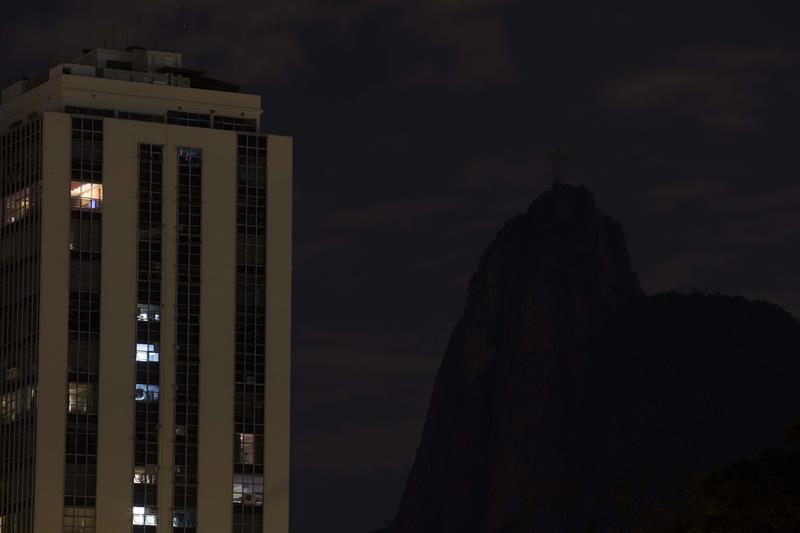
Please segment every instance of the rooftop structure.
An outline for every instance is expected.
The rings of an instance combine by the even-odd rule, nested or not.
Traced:
[[[260,96],[242,93],[240,86],[206,76],[203,71],[183,68],[183,57],[179,52],[151,50],[131,46],[125,50],[99,49],[87,50],[78,58],[57,64],[35,79],[22,78],[3,89],[0,98],[0,132],[34,114],[50,111],[79,112],[98,116],[204,126],[217,129],[240,129],[244,127],[253,132],[259,131],[261,111]]]
[[[22,78],[2,90],[2,97],[0,104],[5,104],[38,85],[64,74],[94,78],[100,78],[151,84],[194,88],[228,92],[239,92],[241,87],[232,83],[207,77],[203,71],[182,68],[182,54],[178,52],[153,50],[137,47],[129,47],[124,50],[104,49],[84,49],[82,55],[70,61],[56,64],[49,71],[34,79]]]

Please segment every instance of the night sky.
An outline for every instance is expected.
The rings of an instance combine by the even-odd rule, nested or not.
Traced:
[[[36,76],[55,62],[79,55],[80,49],[127,42],[156,48],[170,42],[184,54],[184,65],[238,83],[263,96],[265,130],[295,136],[295,211],[292,496],[292,533],[365,533],[394,515],[419,438],[434,377],[450,333],[466,302],[466,285],[480,254],[503,223],[550,186],[550,167],[540,156],[558,146],[575,156],[564,166],[565,180],[592,188],[601,207],[624,224],[635,270],[648,294],[670,289],[731,293],[773,301],[800,316],[800,173],[798,169],[800,106],[800,13],[787,2],[567,2],[464,0],[263,0],[124,2],[125,7],[95,0],[4,3],[0,29],[0,68],[11,79]],[[141,16],[141,33],[131,18]]]

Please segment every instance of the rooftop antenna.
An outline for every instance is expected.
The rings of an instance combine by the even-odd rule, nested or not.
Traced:
[[[568,154],[562,152],[560,148],[559,148],[543,156],[546,159],[552,162],[553,168],[553,178],[554,186],[558,185],[561,181],[561,162],[570,158]]]

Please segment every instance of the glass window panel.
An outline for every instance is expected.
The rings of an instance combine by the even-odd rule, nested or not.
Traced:
[[[233,502],[238,503],[254,505],[263,505],[263,476],[255,474],[245,474],[235,473],[233,481]]]
[[[153,344],[149,344],[137,343],[136,352],[136,361],[145,362],[159,362],[159,349],[157,345]]]
[[[150,384],[136,384],[136,388],[135,401],[158,401],[159,397],[159,386]]]
[[[31,194],[31,187],[28,187],[5,196],[3,203],[3,218],[4,224],[9,224],[18,220],[27,213],[31,206],[32,201]]]
[[[160,306],[152,304],[143,304],[141,303],[137,305],[137,320],[142,322],[151,321],[160,321]]]
[[[72,207],[78,209],[100,209],[102,205],[103,193],[103,188],[102,184],[89,182],[77,181],[71,181],[70,189],[71,203]]]
[[[92,413],[96,413],[96,384],[92,383],[76,383],[72,382],[68,384],[68,412],[81,414]]]

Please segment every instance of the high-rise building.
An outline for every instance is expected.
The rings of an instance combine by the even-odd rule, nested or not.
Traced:
[[[260,133],[261,97],[182,65],[181,53],[134,48],[84,50],[80,58],[54,66],[41,79],[20,80],[3,90],[0,111],[0,475],[0,533],[256,533],[288,532],[291,273],[292,139]]]

